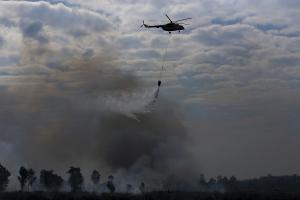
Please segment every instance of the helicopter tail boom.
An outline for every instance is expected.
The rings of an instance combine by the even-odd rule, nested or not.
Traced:
[[[143,21],[143,25],[142,23],[141,27],[145,26],[143,27],[147,28],[159,28],[163,25],[148,25],[144,23],[144,19]]]

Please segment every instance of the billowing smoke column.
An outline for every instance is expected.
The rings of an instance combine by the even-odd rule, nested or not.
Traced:
[[[0,97],[0,123],[1,130],[0,141],[7,146],[6,151],[10,153],[0,160],[11,168],[16,168],[24,164],[38,170],[43,168],[56,170],[60,173],[64,173],[69,166],[79,166],[87,170],[97,169],[105,173],[116,173],[116,180],[121,185],[128,181],[135,182],[157,178],[172,173],[184,177],[194,172],[194,167],[186,151],[186,133],[181,121],[181,116],[172,104],[162,99],[156,102],[155,107],[151,112],[147,109],[148,105],[153,99],[154,88],[147,88],[139,79],[132,75],[124,73],[115,66],[113,55],[102,52],[97,52],[89,58],[77,56],[62,56],[64,50],[56,50],[46,45],[36,45],[26,40],[22,55],[23,68],[32,68],[38,66],[38,71],[34,70],[31,76],[18,76],[14,77],[15,84],[5,87],[2,91]],[[56,56],[61,58],[52,62]]]

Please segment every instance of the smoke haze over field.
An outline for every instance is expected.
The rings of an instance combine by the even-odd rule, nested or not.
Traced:
[[[163,100],[151,111],[149,105],[153,99],[155,87],[146,87],[143,82],[133,75],[122,72],[116,68],[113,52],[96,52],[94,56],[90,58],[66,56],[62,56],[47,45],[39,45],[35,47],[33,42],[25,41],[24,48],[22,52],[22,68],[37,64],[42,68],[51,68],[41,72],[37,72],[39,76],[16,77],[14,81],[18,83],[24,82],[24,84],[16,84],[8,86],[6,91],[1,94],[2,115],[1,126],[5,134],[1,136],[1,140],[10,145],[13,157],[9,158],[11,166],[18,166],[22,163],[35,168],[53,168],[57,170],[64,170],[70,165],[76,165],[86,168],[98,168],[113,172],[120,168],[128,169],[141,159],[145,162],[138,171],[143,175],[143,167],[156,173],[173,173],[186,174],[179,170],[180,166],[174,166],[178,159],[190,161],[185,151],[184,144],[186,133],[181,121],[180,115],[173,106]],[[60,60],[52,64],[49,60],[60,56]]]

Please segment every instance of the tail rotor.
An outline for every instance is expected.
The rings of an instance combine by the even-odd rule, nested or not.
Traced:
[[[138,31],[141,31],[144,26],[145,28],[144,19],[142,25],[139,26]]]
[[[140,28],[145,27],[144,21],[143,19],[143,23],[140,27]]]

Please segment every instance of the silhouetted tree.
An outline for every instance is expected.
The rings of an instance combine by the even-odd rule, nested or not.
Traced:
[[[113,182],[114,178],[111,174],[108,178],[107,187],[112,194],[115,190],[115,187]]]
[[[127,193],[131,193],[132,191],[132,185],[131,184],[127,184],[127,190],[126,188],[127,192]]]
[[[40,184],[45,187],[45,189],[49,190],[50,191],[57,191],[61,188],[63,181],[63,179],[58,175],[53,173],[53,170],[42,170],[40,173]]]
[[[215,188],[215,190],[220,192],[220,191],[224,192],[226,188],[227,181],[228,181],[227,177],[217,176],[217,180]]]
[[[212,178],[211,177],[207,184],[208,185],[208,189],[211,191],[215,191],[216,189],[216,179]]]
[[[225,176],[224,176],[221,181],[221,183],[226,190],[228,189],[229,183],[229,179]]]
[[[29,169],[28,172],[28,178],[27,176],[28,182],[28,187],[32,188],[33,185],[36,180],[35,171],[33,169]]]
[[[199,179],[198,184],[200,188],[200,191],[205,191],[209,188],[206,187],[208,187],[204,174],[201,174]]]
[[[228,182],[227,189],[231,192],[237,192],[238,188],[238,184],[237,180],[235,176],[231,176]]]
[[[231,182],[237,182],[237,178],[235,176],[231,176],[229,180]]]
[[[101,175],[100,174],[97,170],[94,170],[91,175],[91,180],[95,186],[96,185],[99,183]]]
[[[20,183],[21,191],[24,191],[24,188],[28,180],[28,170],[24,167],[22,166],[19,171],[20,176],[18,176],[18,179]]]
[[[94,191],[98,190],[97,189],[97,186],[100,181],[100,177],[101,177],[100,173],[96,170],[94,170],[91,175],[91,181],[93,182],[94,186]]]
[[[201,174],[199,180],[199,184],[203,185],[206,184],[206,180],[204,174]]]
[[[218,184],[222,184],[223,177],[220,175],[218,176],[217,177],[217,181],[216,179],[217,183]]]
[[[80,168],[72,167],[71,166],[67,173],[71,174],[70,175],[69,179],[68,181],[71,187],[71,191],[73,192],[77,192],[81,191],[83,182],[84,180],[82,175],[81,172]]]
[[[10,173],[5,167],[0,164],[0,192],[5,190],[6,189],[9,182],[9,178],[11,174]]]
[[[140,192],[143,194],[147,191],[146,190],[145,184],[146,183],[142,182],[139,187]]]

